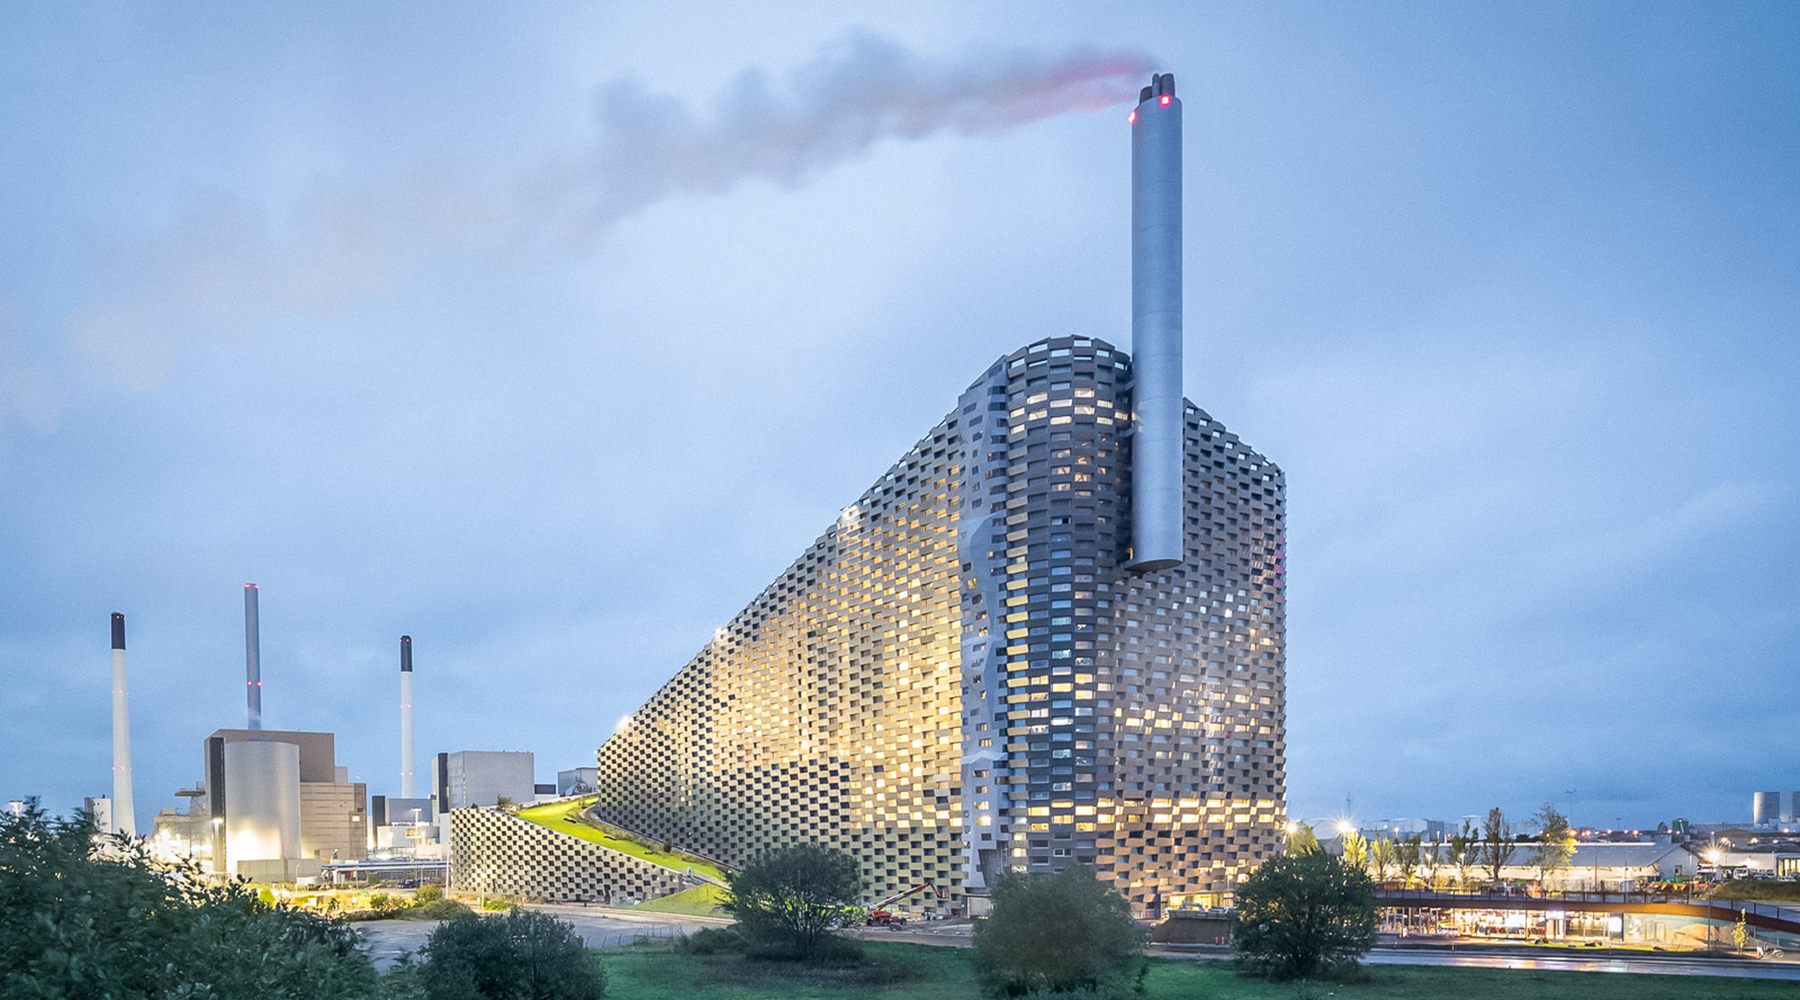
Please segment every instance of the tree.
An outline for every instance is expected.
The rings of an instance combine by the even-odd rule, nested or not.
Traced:
[[[1513,851],[1511,826],[1498,806],[1489,811],[1483,826],[1481,839],[1478,845],[1479,864],[1488,872],[1490,884],[1496,885],[1500,883],[1503,870],[1510,859]]]
[[[1479,837],[1472,825],[1466,820],[1462,824],[1459,832],[1450,836],[1448,842],[1451,863],[1456,867],[1458,889],[1464,891],[1468,889],[1470,868],[1478,863],[1477,853],[1479,842]]]
[[[1423,873],[1422,879],[1426,887],[1435,891],[1441,889],[1440,872],[1444,861],[1442,844],[1436,841],[1420,844],[1421,869]]]
[[[1388,873],[1396,867],[1398,860],[1395,842],[1388,838],[1378,838],[1369,845],[1369,862],[1378,885],[1384,885],[1388,880]]]
[[[1121,992],[1144,943],[1127,901],[1098,879],[1088,865],[1074,864],[1055,874],[1008,871],[1001,874],[991,890],[991,911],[974,929],[977,970],[988,993],[998,996],[1017,996],[1044,991],[1056,993],[1083,990],[1097,993]]]
[[[429,1000],[597,1000],[605,995],[605,973],[571,925],[541,911],[514,910],[495,917],[466,913],[439,925],[428,939],[421,976]]]
[[[1346,864],[1359,870],[1366,870],[1369,863],[1369,844],[1356,831],[1348,830],[1341,834],[1342,858]]]
[[[818,957],[834,938],[833,931],[850,923],[858,912],[853,905],[863,886],[856,858],[812,843],[770,851],[753,860],[742,872],[729,876],[729,894],[722,907],[734,916],[743,934],[755,950],[766,956],[810,961]]]
[[[1288,837],[1287,852],[1291,854],[1301,854],[1318,852],[1321,848],[1315,833],[1309,824],[1302,823],[1294,823]]]
[[[194,867],[153,862],[142,839],[96,836],[91,815],[83,812],[67,820],[52,818],[31,799],[18,815],[0,814],[0,976],[5,997],[106,998],[228,997],[243,1000],[301,997],[335,1000],[370,997],[381,982],[350,927],[298,909],[263,901],[255,888],[240,882],[214,883]]]
[[[1552,803],[1546,802],[1534,818],[1541,828],[1539,840],[1530,855],[1530,862],[1538,871],[1540,886],[1546,885],[1550,876],[1558,870],[1568,865],[1576,852],[1577,844],[1568,819],[1558,812]]]
[[[1374,887],[1366,872],[1326,853],[1274,856],[1262,864],[1237,890],[1234,938],[1241,962],[1273,978],[1304,978],[1345,974],[1355,969],[1358,958],[1376,942],[1377,923]]]
[[[1411,886],[1415,874],[1419,868],[1424,850],[1421,835],[1416,834],[1396,844],[1394,848],[1395,854],[1395,864],[1401,879],[1403,888]]]

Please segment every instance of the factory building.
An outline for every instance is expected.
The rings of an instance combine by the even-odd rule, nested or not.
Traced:
[[[1761,827],[1795,823],[1800,815],[1800,791],[1791,792],[1768,791],[1754,793],[1752,801],[1752,825]]]
[[[221,728],[206,738],[202,745],[203,778],[195,789],[180,792],[190,803],[187,813],[165,810],[157,816],[153,843],[165,854],[207,859],[211,871],[284,882],[317,873],[320,863],[361,858],[367,855],[369,839],[366,784],[348,781],[347,770],[335,764],[335,735],[330,733]]]
[[[495,806],[503,800],[513,803],[528,803],[538,798],[538,786],[535,780],[535,758],[532,752],[506,751],[461,751],[436,754],[433,766],[433,786],[442,810]]]
[[[558,772],[555,793],[559,797],[588,794],[596,790],[598,782],[598,769],[591,767],[579,767]]]
[[[595,818],[737,866],[767,848],[811,841],[859,857],[871,901],[929,882],[936,889],[900,905],[953,912],[975,907],[1000,870],[1054,871],[1074,862],[1090,864],[1143,914],[1228,903],[1237,883],[1281,846],[1285,812],[1285,482],[1281,469],[1181,393],[1180,105],[1172,76],[1157,75],[1133,111],[1133,355],[1095,337],[1051,336],[999,358],[968,386],[952,409],[597,750]]]

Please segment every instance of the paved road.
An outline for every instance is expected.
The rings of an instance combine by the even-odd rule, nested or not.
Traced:
[[[572,923],[587,946],[596,948],[615,947],[643,940],[666,939],[707,927],[730,924],[726,919],[559,905],[532,906]],[[436,921],[385,920],[365,922],[355,925],[377,967],[387,968],[405,952],[418,952],[437,925]]]

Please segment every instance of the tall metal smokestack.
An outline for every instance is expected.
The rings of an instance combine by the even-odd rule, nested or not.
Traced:
[[[113,831],[136,836],[130,746],[125,639],[125,619],[122,613],[111,614],[113,762],[113,780],[112,803]]]
[[[1180,565],[1184,560],[1184,401],[1182,387],[1182,148],[1181,103],[1176,97],[1173,74],[1155,74],[1132,115],[1132,321],[1133,387],[1132,546],[1129,569],[1151,572]]]
[[[416,798],[415,750],[413,716],[413,677],[412,642],[409,635],[400,638],[401,752],[401,798],[408,799]]]
[[[260,665],[259,609],[258,603],[259,589],[255,583],[247,583],[245,589],[246,682],[247,686],[247,729],[260,731],[262,723]]]

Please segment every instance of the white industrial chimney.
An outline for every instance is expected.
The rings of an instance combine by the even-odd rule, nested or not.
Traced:
[[[258,602],[259,588],[255,583],[247,583],[245,589],[246,678],[247,682],[247,728],[251,730],[262,730],[260,661],[259,610]]]
[[[114,612],[111,617],[113,760],[112,831],[136,836],[130,744],[125,641],[125,619],[123,614]]]
[[[413,679],[412,642],[409,635],[400,638],[400,677],[401,799],[416,799],[415,753],[413,713]]]
[[[1132,128],[1132,346],[1134,384],[1132,394],[1131,570],[1152,571],[1179,566],[1184,560],[1184,432],[1182,286],[1182,143],[1181,102],[1176,98],[1173,74],[1156,74],[1129,118]]]

